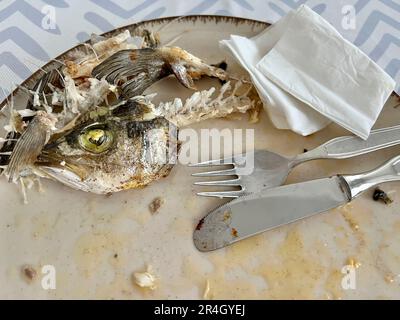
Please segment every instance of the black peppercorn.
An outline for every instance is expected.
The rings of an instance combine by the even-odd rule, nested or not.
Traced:
[[[373,199],[374,201],[378,201],[380,200],[384,202],[386,204],[388,204],[394,201],[382,190],[378,188],[374,191],[373,195]]]

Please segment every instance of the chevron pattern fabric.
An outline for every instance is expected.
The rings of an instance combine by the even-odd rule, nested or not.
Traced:
[[[289,11],[304,3],[323,16],[347,39],[355,44],[375,61],[397,81],[396,93],[400,93],[400,0],[239,0],[105,0],[88,0],[84,1],[68,0],[0,0],[0,7],[0,86],[0,102],[14,88],[42,65],[79,42],[87,40],[91,33],[102,33],[123,25],[145,20],[168,16],[199,14],[212,14],[244,17],[273,23]]]

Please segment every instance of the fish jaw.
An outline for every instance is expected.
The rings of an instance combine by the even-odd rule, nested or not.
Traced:
[[[109,194],[126,190],[143,188],[152,182],[161,178],[168,176],[174,165],[170,164],[165,166],[154,175],[144,176],[139,175],[131,177],[129,180],[123,183],[117,180],[111,179],[107,180],[103,179],[101,182],[95,177],[91,177],[83,178],[78,174],[69,168],[67,167],[44,166],[36,167],[34,171],[36,175],[61,183],[70,188],[80,191],[102,195]]]
[[[79,191],[82,191],[101,195],[113,193],[128,189],[137,188],[141,187],[144,184],[133,181],[125,185],[115,184],[111,181],[104,183],[104,179],[101,183],[92,177],[82,178],[80,175],[66,167],[41,166],[40,168],[36,169],[36,171],[41,173],[42,176],[50,179],[57,182],[61,183],[66,186]]]
[[[61,183],[67,186],[76,190],[95,193],[102,194],[101,190],[94,189],[89,186],[81,177],[74,172],[66,168],[55,167],[49,166],[41,166],[37,167],[35,171],[41,175],[39,176],[45,177],[50,179]]]

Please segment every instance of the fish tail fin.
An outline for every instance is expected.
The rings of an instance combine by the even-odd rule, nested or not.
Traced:
[[[94,68],[92,74],[95,78],[100,79],[105,78],[109,83],[117,84],[120,82],[131,82],[129,86],[134,92],[130,96],[139,95],[149,86],[156,81],[169,74],[167,64],[157,49],[147,48],[141,49],[132,49],[119,51],[108,58]]]
[[[92,74],[95,78],[100,79],[105,78],[109,83],[118,84],[122,84],[122,90],[121,94],[123,98],[128,99],[134,96],[141,95],[150,86],[157,81],[169,75],[174,74],[180,83],[186,87],[195,90],[194,79],[198,79],[202,76],[207,76],[216,77],[222,80],[226,80],[227,76],[226,72],[222,69],[206,64],[200,59],[194,56],[182,49],[177,47],[164,47],[162,48],[149,48],[122,50],[117,52],[103,61],[93,69]]]

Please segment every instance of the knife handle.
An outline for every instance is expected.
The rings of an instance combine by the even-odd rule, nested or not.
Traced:
[[[367,140],[363,140],[356,136],[345,136],[332,139],[316,148],[305,153],[298,155],[295,159],[296,164],[309,160],[325,158],[338,159],[343,159],[352,157],[400,144],[400,125],[397,126],[373,130],[372,130]]]
[[[355,175],[341,175],[340,177],[344,179],[348,186],[348,190],[350,193],[352,199],[353,199],[368,189],[379,184],[392,181],[400,181],[400,156],[396,156],[379,167],[371,171],[370,171]]]

